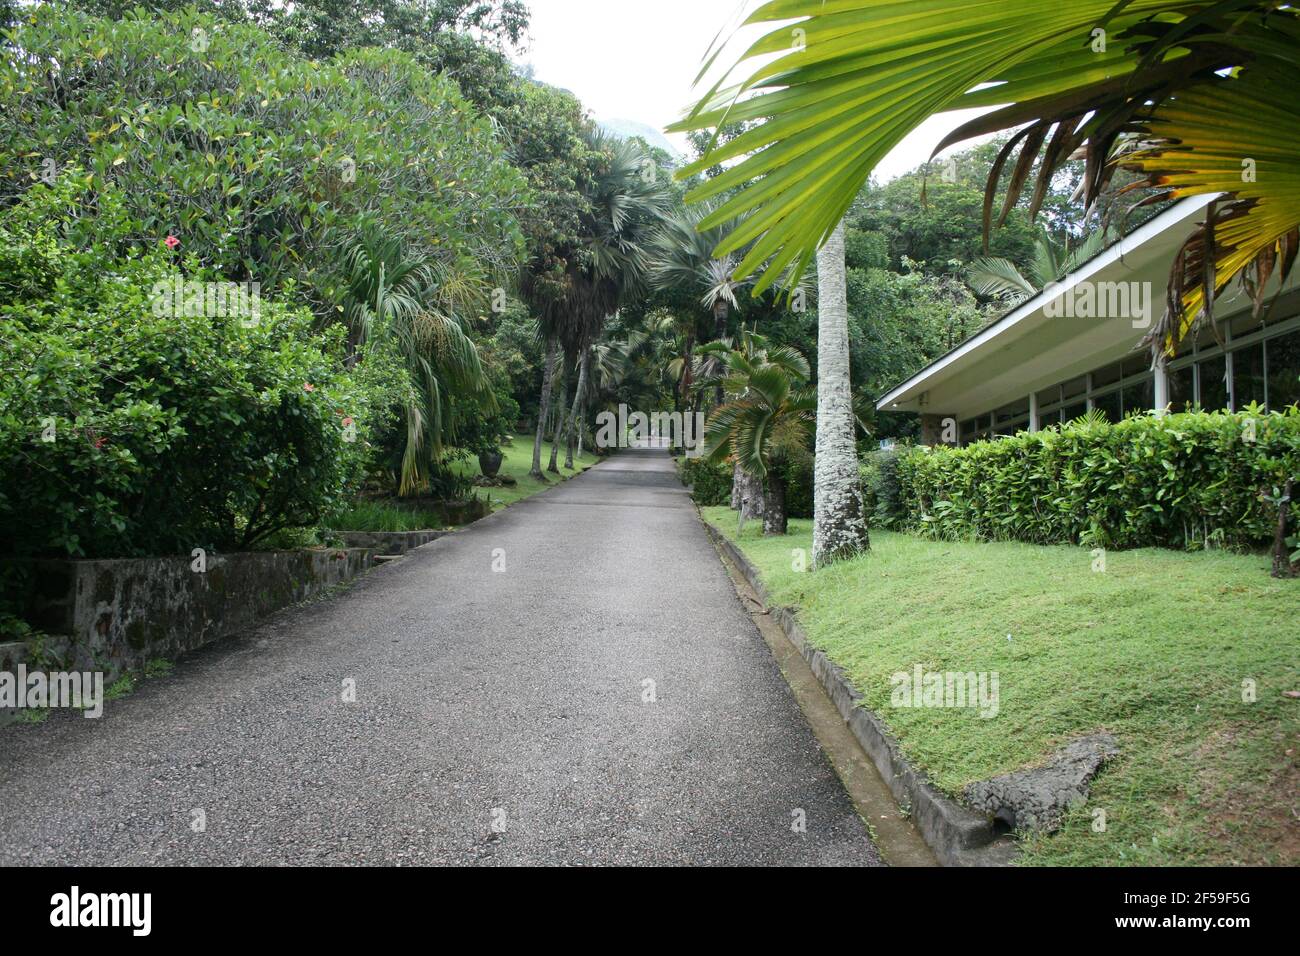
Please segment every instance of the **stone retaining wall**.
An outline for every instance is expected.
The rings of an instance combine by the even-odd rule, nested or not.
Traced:
[[[364,549],[317,549],[207,555],[205,571],[195,571],[190,557],[101,560],[49,560],[24,563],[29,583],[25,617],[32,625],[54,636],[44,650],[69,670],[103,670],[110,681],[126,670],[138,670],[151,659],[168,659],[249,627],[260,617],[318,595],[367,571],[374,565],[374,552]]]

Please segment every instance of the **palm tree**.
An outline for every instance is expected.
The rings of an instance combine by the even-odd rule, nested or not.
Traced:
[[[738,352],[751,365],[774,365],[783,369],[799,381],[806,381],[810,374],[809,367],[803,355],[793,348],[771,346],[767,337],[756,332],[742,328],[738,345],[728,338],[706,344],[698,350],[698,389],[724,388],[729,379],[731,370],[728,364],[734,352]],[[733,486],[730,506],[734,510],[742,510],[741,520],[765,511],[764,495],[761,481],[741,467],[740,460],[733,461]]]
[[[726,339],[728,321],[731,311],[740,309],[737,292],[744,284],[733,276],[739,261],[735,255],[715,256],[713,252],[734,224],[724,223],[703,231],[699,224],[717,208],[713,204],[703,203],[697,206],[680,207],[664,218],[663,224],[651,239],[650,281],[658,289],[684,289],[699,293],[699,303],[714,320],[714,341]],[[720,389],[715,392],[715,405],[722,404],[723,396]],[[687,345],[693,345],[693,335]]]
[[[1036,241],[1033,260],[1029,264],[1027,276],[1012,260],[1001,257],[978,257],[967,266],[967,278],[972,289],[979,294],[996,298],[1007,308],[1015,308],[1032,298],[1049,285],[1060,280],[1099,253],[1109,242],[1109,232],[1105,230],[1092,231],[1079,245],[1072,249],[1066,244],[1058,243],[1044,230]]]
[[[818,366],[816,451],[814,467],[814,519],[812,567],[816,568],[869,549],[869,533],[862,503],[860,470],[856,444],[856,419],[851,388],[845,253],[843,223],[838,223],[818,253]]]
[[[757,478],[762,484],[764,501],[764,535],[785,535],[789,529],[782,467],[790,455],[806,450],[817,406],[816,395],[806,387],[808,368],[806,360],[795,350],[785,347],[769,351],[755,362],[740,348],[725,353],[721,359],[727,371],[722,383],[729,398],[712,412],[706,428],[704,459],[717,463],[731,456],[746,473]]]
[[[750,46],[737,65],[762,58],[751,74],[732,86],[729,72],[673,130],[682,131],[751,124],[745,133],[717,144],[679,174],[686,178],[745,156],[692,191],[696,201],[727,197],[701,224],[702,229],[745,217],[715,251],[718,257],[747,248],[737,275],[766,269],[756,288],[767,288],[788,265],[801,275],[880,161],[908,134],[936,113],[965,109],[986,111],[948,135],[934,152],[971,137],[1016,128],[995,162],[986,188],[984,217],[987,236],[1003,171],[1009,169],[1000,219],[1004,220],[1038,167],[1029,210],[1036,215],[1052,176],[1080,150],[1085,158],[1083,198],[1093,205],[1118,167],[1134,171],[1147,194],[1134,205],[1198,194],[1222,195],[1176,256],[1169,279],[1169,310],[1148,338],[1156,352],[1172,352],[1196,325],[1213,321],[1213,301],[1238,274],[1258,304],[1273,273],[1286,280],[1300,244],[1300,8],[1275,0],[960,0],[902,5],[892,0],[785,0],[763,6],[749,20],[773,24],[770,34]]]
[[[481,282],[478,276],[456,273],[445,265],[410,254],[400,238],[385,236],[374,224],[366,224],[343,254],[345,285],[340,303],[353,347],[349,361],[356,362],[368,349],[393,348],[401,356],[414,384],[401,410],[405,434],[400,466],[399,495],[413,494],[425,485],[453,432],[452,395],[474,396],[491,405],[491,390],[477,351],[458,314],[460,308],[473,302]]]
[[[554,335],[570,370],[576,369],[577,384],[571,410],[561,416],[567,446],[566,467],[572,468],[572,445],[590,371],[590,349],[600,336],[606,321],[625,299],[643,288],[649,263],[647,249],[652,232],[657,229],[669,205],[668,179],[636,141],[616,139],[594,128],[589,133],[589,147],[606,155],[606,162],[591,184],[588,209],[582,217],[580,231],[584,241],[583,255],[569,271],[566,292],[557,309]],[[555,466],[561,429],[557,429],[550,470],[559,471]],[[539,462],[540,438],[533,457]]]

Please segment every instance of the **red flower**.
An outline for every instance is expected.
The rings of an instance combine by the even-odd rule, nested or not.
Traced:
[[[310,383],[304,383],[303,387],[306,392],[315,392],[315,386]]]
[[[353,424],[354,419],[350,417],[345,417],[342,422],[345,427]]]
[[[101,437],[96,439],[93,444],[95,449],[99,450],[103,448],[107,442],[106,438]]]
[[[180,241],[176,236],[169,234],[164,242],[170,249],[174,250],[180,245]]]

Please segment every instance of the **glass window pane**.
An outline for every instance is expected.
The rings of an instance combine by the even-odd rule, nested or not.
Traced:
[[[1214,330],[1209,323],[1203,323],[1202,327],[1190,336],[1197,339],[1197,348],[1202,352],[1220,347],[1222,343],[1219,339],[1226,339],[1226,333],[1222,325],[1218,325],[1218,338],[1216,338]]]
[[[1084,415],[1087,409],[1086,403],[1079,403],[1077,404],[1065,407],[1061,411],[1061,418],[1062,422],[1069,422]]]
[[[997,410],[996,415],[996,421],[999,423],[1023,416],[1028,415],[1029,403],[1028,397],[1026,397]]]
[[[1286,335],[1267,341],[1269,403],[1271,411],[1279,411],[1292,404],[1300,403],[1300,330]]]
[[[1080,376],[1062,384],[1062,397],[1067,399],[1079,396],[1085,394],[1087,385],[1086,380],[1086,376]]]
[[[1149,352],[1145,351],[1128,357],[1122,362],[1122,373],[1125,378],[1143,375],[1150,371],[1151,365],[1151,356]]]
[[[1061,386],[1057,385],[1037,393],[1037,400],[1040,407],[1044,407],[1058,403],[1061,399]]]
[[[1256,319],[1252,314],[1253,310],[1249,309],[1235,318],[1230,323],[1234,340],[1243,338],[1263,328],[1263,315]]]
[[[1227,359],[1222,355],[1199,363],[1200,408],[1207,411],[1213,411],[1228,408],[1228,391],[1224,378]]]
[[[1094,408],[1101,410],[1109,421],[1116,422],[1121,421],[1121,397],[1119,391],[1114,391],[1102,396],[1095,396],[1093,400]]]
[[[1126,384],[1121,393],[1122,401],[1122,412],[1126,416],[1134,412],[1148,412],[1153,408],[1154,400],[1154,376],[1149,376],[1144,380],[1135,380],[1133,384]]]
[[[1061,420],[1061,414],[1060,409],[1039,415],[1039,429],[1041,430],[1059,424]]]
[[[1182,368],[1168,372],[1169,398],[1171,411],[1178,412],[1187,410],[1195,402],[1194,389],[1194,369],[1190,364]]]
[[[1106,385],[1118,382],[1120,380],[1122,368],[1122,363],[1116,363],[1097,370],[1092,373],[1092,382],[1094,389]]]
[[[1253,401],[1263,405],[1265,399],[1264,388],[1264,355],[1262,342],[1233,352],[1234,397],[1236,410],[1241,410]]]

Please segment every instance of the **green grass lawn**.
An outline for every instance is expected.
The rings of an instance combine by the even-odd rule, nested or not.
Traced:
[[[600,460],[588,450],[574,456],[575,469],[569,470],[564,468],[565,449],[560,447],[557,463],[560,470],[560,476],[546,471],[550,458],[551,442],[544,442],[542,449],[541,466],[549,481],[540,482],[528,475],[532,463],[533,437],[528,435],[516,435],[502,450],[504,455],[499,475],[513,477],[517,483],[513,486],[476,489],[479,496],[490,495],[495,511],[553,486],[556,482],[573,476]],[[454,465],[461,474],[471,477],[477,477],[481,474],[476,457]]]
[[[871,554],[810,574],[793,570],[792,550],[811,548],[811,521],[795,520],[786,538],[761,538],[760,522],[750,522],[738,542],[761,572],[774,603],[797,606],[809,639],[841,665],[871,708],[887,722],[907,754],[944,791],[957,795],[968,783],[1035,764],[1072,737],[1105,729],[1115,735],[1123,752],[1096,777],[1087,806],[1071,812],[1056,835],[1022,840],[1024,863],[1073,865],[1272,864],[1300,862],[1296,750],[1300,729],[1300,701],[1282,695],[1300,689],[1300,582],[1269,578],[1267,558],[1217,552],[1190,554],[1150,549],[1107,553],[1105,572],[1096,572],[1088,549],[1003,543],[947,543],[876,531]],[[890,707],[891,675],[919,664],[927,671],[998,672],[1001,709],[989,720],[968,709]],[[736,541],[736,515],[725,507],[701,509],[706,519]],[[1255,681],[1255,703],[1243,702],[1243,680]],[[1105,831],[1094,832],[1094,808],[1105,809]]]

